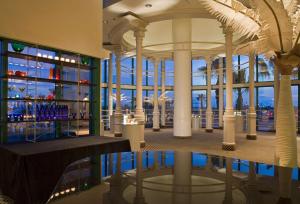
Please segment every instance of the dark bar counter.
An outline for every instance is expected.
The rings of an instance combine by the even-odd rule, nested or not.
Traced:
[[[4,195],[5,195],[13,199],[15,204],[37,204],[46,203],[67,166],[76,161],[91,156],[99,156],[105,153],[122,152],[131,151],[128,139],[94,136],[90,136],[88,137],[83,137],[63,139],[34,143],[20,144],[14,144],[0,145],[0,187]]]

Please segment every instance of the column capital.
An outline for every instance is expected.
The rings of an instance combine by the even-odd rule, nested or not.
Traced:
[[[205,62],[206,60],[207,65],[210,64],[212,64],[213,58],[213,56],[209,55],[205,56],[204,55]]]
[[[227,35],[228,34],[233,34],[233,30],[232,26],[228,25],[222,24],[221,28],[223,29],[223,34]]]
[[[274,62],[275,66],[277,66],[280,73],[280,74],[285,75],[291,75],[293,69],[297,67],[300,67],[300,57],[295,55],[290,54],[284,55],[280,53],[276,53],[277,55],[271,60]]]
[[[123,50],[121,45],[117,45],[113,47],[113,53],[117,56],[115,57],[119,57],[123,54]]]
[[[156,63],[160,63],[158,62],[162,59],[159,57],[153,57],[149,58],[154,64]]]
[[[141,27],[138,28],[134,30],[134,35],[136,38],[137,39],[143,39],[145,36],[146,29]]]

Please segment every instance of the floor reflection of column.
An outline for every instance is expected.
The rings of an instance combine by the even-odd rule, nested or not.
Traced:
[[[277,203],[292,203],[291,199],[292,187],[292,168],[284,167],[278,167],[279,191],[279,202]]]
[[[113,173],[113,154],[109,154],[109,160],[108,171],[108,175],[112,175]]]
[[[143,172],[142,165],[142,152],[137,152],[136,155],[136,196],[134,200],[134,204],[142,204],[146,203],[143,194],[143,183],[142,170]]]
[[[253,162],[249,162],[249,167],[248,182],[247,203],[249,204],[253,204],[260,203],[258,199],[258,194],[257,187],[256,176],[256,172],[255,163]]]
[[[180,152],[176,151],[174,157],[175,162],[174,163],[173,187],[173,204],[187,204],[191,203],[191,177],[192,163],[191,161],[192,153],[188,152]]]
[[[121,166],[121,153],[117,153],[117,160],[116,167],[116,171],[114,175],[112,173],[110,180],[109,179],[110,187],[110,191],[105,195],[104,200],[105,198],[104,203],[108,203],[119,204],[124,203],[122,193],[122,185]]]
[[[160,166],[159,161],[159,152],[155,151],[157,152],[154,152],[154,167],[152,168],[156,169],[159,169]]]
[[[91,159],[91,166],[92,164],[91,171],[91,176],[93,180],[94,183],[95,181],[95,184],[100,184],[102,179],[102,168],[101,155],[97,156],[92,156]]]
[[[227,204],[231,204],[233,203],[232,188],[232,159],[230,158],[226,158],[226,169],[225,186],[225,195],[224,202],[222,203]]]
[[[165,162],[166,158],[166,152],[162,151],[161,154],[161,165],[162,167],[166,167],[166,160]]]

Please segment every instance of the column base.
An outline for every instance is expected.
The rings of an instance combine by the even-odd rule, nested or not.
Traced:
[[[222,149],[225,151],[234,151],[235,149],[235,144],[231,144],[223,143],[222,145]]]
[[[213,131],[213,129],[205,129],[205,132],[212,133]]]
[[[193,136],[180,136],[172,135],[176,138],[183,139],[190,138]]]
[[[145,115],[143,111],[141,112],[136,112],[134,116],[137,121],[145,121]]]
[[[114,133],[114,136],[117,137],[122,137],[122,133]]]
[[[160,131],[160,128],[154,128],[152,129],[155,133],[156,132]]]
[[[251,135],[249,134],[246,136],[247,140],[256,140],[257,139],[257,135]]]
[[[145,141],[141,142],[140,143],[140,148],[144,148],[146,145]]]

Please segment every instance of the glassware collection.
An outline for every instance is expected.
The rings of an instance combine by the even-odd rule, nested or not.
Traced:
[[[6,54],[2,56],[7,58],[7,67],[4,73],[7,83],[7,94],[0,99],[7,101],[7,115],[3,122],[7,123],[8,133],[9,138],[19,138],[13,140],[24,140],[24,136],[29,135],[35,135],[37,138],[46,132],[50,135],[57,135],[57,130],[62,131],[89,130],[89,102],[90,88],[91,58],[86,56],[81,56],[77,54],[65,54],[60,51],[54,51],[23,44],[23,43],[8,42]]]

